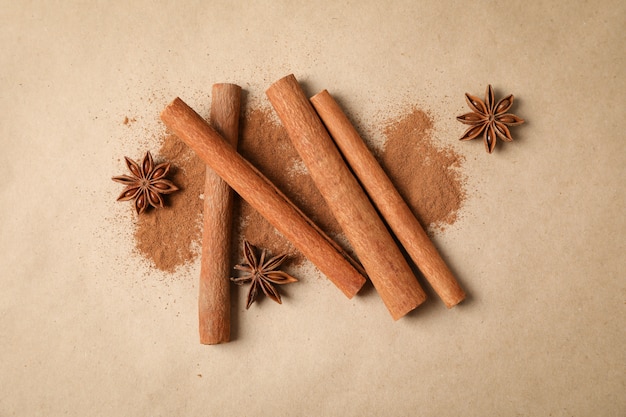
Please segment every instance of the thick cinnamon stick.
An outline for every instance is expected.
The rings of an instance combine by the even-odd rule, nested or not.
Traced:
[[[207,165],[205,177],[201,269],[200,273],[198,305],[200,343],[205,344],[216,344],[228,342],[230,338],[230,258],[233,203],[233,194],[231,188]],[[214,84],[212,88],[212,100],[210,114],[210,123],[235,150],[237,145],[241,98],[241,87],[234,84]]]
[[[394,320],[398,319],[414,309],[426,299],[426,295],[420,286],[406,260],[366,195],[347,166],[318,116],[293,75],[289,75],[272,84],[266,93],[270,101],[286,129],[290,138],[301,157],[318,189],[326,201]]]
[[[411,210],[403,199],[338,104],[325,89],[310,100],[338,147],[379,211],[409,255],[447,307],[452,308],[466,297],[464,292]]]
[[[243,198],[266,219],[345,294],[348,298],[352,298],[364,284],[366,278],[357,270],[355,261],[350,261],[348,256],[289,200],[265,177],[235,150],[208,124],[195,112],[180,99],[176,99],[162,111],[161,118],[168,128],[187,144],[190,148]]]

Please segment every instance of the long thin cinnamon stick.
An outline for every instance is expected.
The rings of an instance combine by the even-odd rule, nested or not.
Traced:
[[[161,118],[168,128],[187,144],[190,148],[243,198],[266,219],[345,294],[349,299],[358,292],[365,282],[365,278],[357,269],[346,254],[290,201],[265,177],[235,150],[208,124],[195,112],[180,99],[176,99],[161,112]]]
[[[426,296],[403,255],[366,195],[346,165],[336,147],[293,74],[289,75],[271,85],[266,94],[286,129],[290,138],[301,157],[316,185],[342,229],[394,320],[401,318],[424,301]]]
[[[230,341],[230,259],[233,194],[231,188],[207,165],[205,176],[202,249],[198,304],[200,344],[218,344]],[[241,98],[241,87],[234,84],[214,84],[212,88],[212,100],[210,114],[210,123],[234,149],[237,145]]]
[[[449,309],[465,299],[464,292],[411,210],[403,199],[338,104],[328,92],[324,90],[311,98],[310,100],[338,147],[379,211],[396,236],[432,287]]]

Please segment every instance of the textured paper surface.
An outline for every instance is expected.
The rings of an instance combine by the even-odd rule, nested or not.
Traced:
[[[97,416],[168,416],[172,415],[463,416],[622,416],[626,414],[625,302],[626,156],[623,147],[626,122],[625,2],[559,2],[413,2],[192,2],[2,2],[0,17],[0,115],[0,194],[0,416]],[[245,88],[247,104],[266,103],[263,92],[274,81],[293,72],[311,95],[326,87],[364,127],[414,104],[430,112],[435,122],[434,139],[464,154],[468,196],[459,221],[434,239],[470,296],[462,305],[448,311],[434,295],[411,315],[394,323],[371,286],[349,301],[329,282],[309,268],[298,283],[286,288],[283,306],[265,301],[243,311],[243,290],[233,316],[233,342],[222,346],[200,346],[197,331],[197,262],[169,275],[156,271],[133,252],[133,216],[127,205],[114,202],[120,188],[109,177],[123,173],[123,155],[139,158],[147,148],[157,152],[161,109],[178,95],[206,116],[213,82],[234,82]],[[513,130],[514,142],[501,144],[488,156],[481,142],[458,143],[463,127],[454,117],[467,111],[463,93],[481,95],[489,82],[499,95],[516,94],[515,112],[528,122]]]

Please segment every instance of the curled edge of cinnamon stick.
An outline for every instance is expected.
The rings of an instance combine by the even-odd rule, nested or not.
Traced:
[[[409,265],[367,196],[346,164],[294,75],[290,74],[273,83],[266,91],[266,95],[283,124],[294,146],[308,169],[310,175],[364,267],[378,293],[394,320],[398,320],[424,302],[426,296]]]
[[[391,181],[362,139],[339,105],[326,89],[314,96],[310,100],[346,160],[357,176],[373,202],[409,255],[447,308],[451,308],[465,299],[465,293],[416,218]]]
[[[365,278],[358,268],[358,264],[329,237],[325,234],[264,176],[234,149],[200,116],[179,98],[175,98],[161,113],[161,118],[165,125],[184,142],[209,166],[288,240],[348,297],[351,298],[364,286]]]
[[[200,343],[210,345],[230,342],[230,257],[233,202],[233,193],[231,188],[207,165],[205,176],[201,264],[198,295],[198,310]],[[212,85],[210,122],[217,132],[221,134],[231,147],[236,149],[238,140],[241,103],[241,87],[234,84],[223,83]]]

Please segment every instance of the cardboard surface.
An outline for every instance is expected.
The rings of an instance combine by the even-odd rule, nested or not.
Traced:
[[[626,129],[625,3],[620,1],[574,2],[565,7],[559,2],[332,2],[146,2],[72,2],[32,4],[4,1],[0,12],[0,92],[0,144],[0,272],[0,415],[93,416],[241,415],[394,416],[488,415],[617,416],[626,414],[625,300],[626,168],[623,133]],[[371,287],[350,301],[312,268],[305,269],[299,283],[286,288],[283,306],[263,301],[245,312],[241,301],[233,313],[233,342],[219,346],[200,346],[197,333],[197,262],[168,275],[155,270],[134,252],[134,218],[127,205],[114,202],[121,188],[109,178],[124,172],[123,155],[138,157],[148,148],[156,151],[163,128],[157,115],[177,95],[206,116],[213,82],[234,82],[245,88],[248,105],[268,105],[263,93],[272,82],[293,72],[311,95],[326,87],[364,127],[416,105],[433,115],[435,140],[462,153],[468,198],[457,222],[434,239],[470,296],[462,305],[448,311],[434,295],[413,313],[394,323]],[[458,143],[464,128],[454,117],[467,111],[463,93],[481,95],[490,82],[499,97],[512,92],[516,97],[515,113],[528,121],[513,131],[514,143],[499,143],[494,154],[486,154],[482,142]]]

